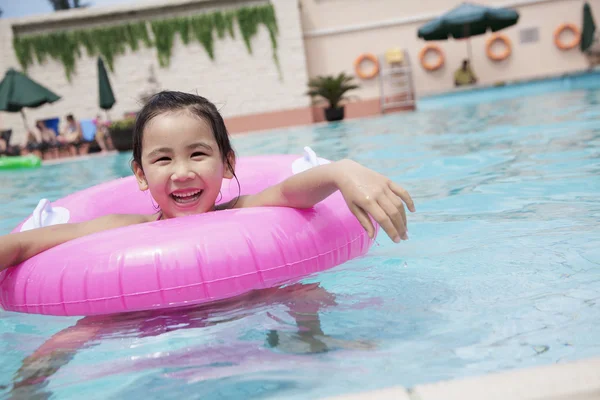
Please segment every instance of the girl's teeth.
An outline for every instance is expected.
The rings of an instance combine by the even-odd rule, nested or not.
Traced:
[[[184,195],[180,194],[174,194],[175,197],[185,198],[186,197],[191,197],[196,195],[200,192],[193,192],[195,193],[183,194]]]
[[[199,196],[202,192],[203,191],[199,191],[193,193],[181,195],[177,194],[172,194],[173,199],[177,202],[188,202],[195,201]]]

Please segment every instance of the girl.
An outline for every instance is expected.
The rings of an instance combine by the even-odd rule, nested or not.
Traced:
[[[20,263],[50,248],[79,237],[101,231],[130,225],[224,209],[266,206],[280,206],[298,208],[310,208],[339,189],[349,208],[372,238],[375,232],[369,214],[395,242],[408,239],[404,201],[411,212],[415,211],[412,199],[404,189],[380,174],[349,160],[344,160],[312,168],[296,175],[257,194],[241,196],[225,204],[214,206],[221,188],[222,180],[235,178],[235,157],[223,119],[213,104],[203,97],[180,92],[165,91],[152,96],[137,116],[133,137],[133,160],[131,165],[141,191],[148,190],[160,209],[157,215],[109,215],[85,222],[50,226],[0,237],[0,270]]]

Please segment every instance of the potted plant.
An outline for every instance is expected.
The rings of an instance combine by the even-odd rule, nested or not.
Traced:
[[[109,127],[109,130],[113,145],[115,149],[122,152],[127,151],[131,151],[133,148],[133,129],[135,122],[135,118],[131,117],[126,117],[125,119],[117,121],[112,122]]]
[[[345,94],[349,91],[360,87],[352,83],[353,77],[342,72],[337,76],[318,76],[309,80],[308,86],[310,90],[306,93],[313,98],[323,98],[329,103],[329,107],[324,110],[325,117],[327,121],[338,121],[344,119],[344,106],[339,103],[346,99]]]

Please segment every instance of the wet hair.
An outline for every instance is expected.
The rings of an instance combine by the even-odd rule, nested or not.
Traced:
[[[230,160],[231,156],[235,157],[235,153],[229,139],[229,135],[223,119],[221,115],[214,104],[205,98],[198,95],[176,91],[161,91],[148,98],[146,103],[137,115],[133,131],[133,153],[132,168],[135,162],[142,168],[142,145],[144,129],[153,118],[164,113],[180,111],[185,110],[209,124],[220,152],[222,160],[232,173],[238,183],[239,189],[239,183],[232,164]]]
[[[74,120],[74,118],[73,114],[68,114],[67,116],[66,114],[66,119],[68,120],[72,120],[70,121]]]

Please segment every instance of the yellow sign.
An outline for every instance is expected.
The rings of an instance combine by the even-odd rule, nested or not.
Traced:
[[[385,54],[385,58],[387,63],[390,64],[396,64],[394,63],[402,64],[404,60],[404,54],[402,50],[398,48],[391,48],[393,49],[388,49]]]

